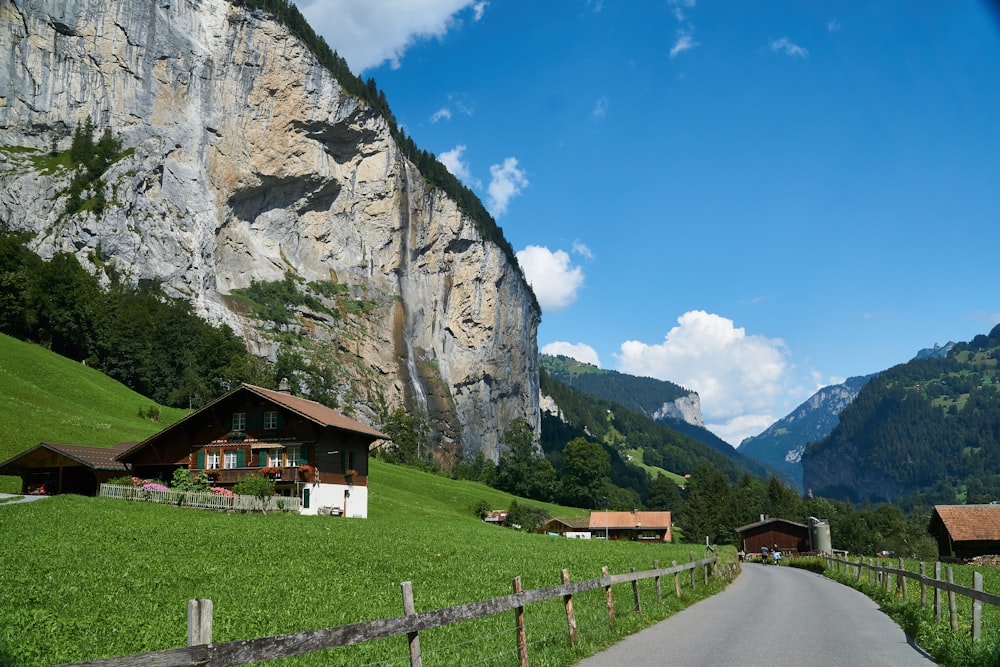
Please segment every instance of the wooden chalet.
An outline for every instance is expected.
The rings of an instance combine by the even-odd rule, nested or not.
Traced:
[[[770,551],[776,548],[788,557],[811,551],[809,526],[780,518],[769,518],[750,524],[735,529],[740,536],[740,543],[741,547],[748,557],[760,554],[763,546]]]
[[[594,538],[614,540],[627,540],[651,542],[668,542],[672,540],[672,532],[671,513],[667,511],[634,511],[623,511],[607,512],[595,511],[591,512],[589,520],[589,530]]]
[[[553,518],[546,522],[543,527],[543,532],[552,535],[557,535],[574,538],[587,539],[591,538],[590,521],[589,517],[565,517],[561,518]]]
[[[966,560],[983,555],[1000,554],[1000,505],[990,504],[979,504],[975,505],[936,505],[932,511],[928,531],[936,537],[940,559]]]
[[[362,518],[367,516],[368,454],[372,442],[389,438],[375,429],[344,416],[321,404],[280,391],[244,384],[190,415],[121,453],[117,458],[136,476],[169,480],[178,467],[188,468],[192,475],[205,471],[217,486],[229,487],[250,475],[265,474],[273,477],[279,494],[301,496],[303,514],[325,513]]]
[[[28,495],[53,495],[65,493],[84,495],[96,495],[99,485],[113,478],[127,474],[126,466],[115,457],[137,444],[133,442],[122,443],[111,448],[49,443],[44,442],[0,464],[0,475],[21,477],[21,493]]]

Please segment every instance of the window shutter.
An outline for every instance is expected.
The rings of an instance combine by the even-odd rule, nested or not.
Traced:
[[[303,501],[303,508],[308,509],[310,506],[310,489],[304,487],[302,499]]]
[[[299,465],[305,465],[309,463],[308,458],[308,454],[309,446],[301,446],[299,454]]]
[[[267,466],[267,450],[262,449],[258,451],[258,466],[263,467]]]
[[[341,451],[341,455],[342,471],[345,472],[350,468],[350,454],[349,450],[345,449]]]
[[[205,469],[205,450],[198,450],[196,460],[196,469]]]
[[[237,463],[236,467],[241,468],[245,467],[245,449],[237,449]]]

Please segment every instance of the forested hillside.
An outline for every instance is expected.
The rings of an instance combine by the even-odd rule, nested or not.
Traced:
[[[693,392],[676,384],[648,377],[638,377],[600,368],[565,356],[540,355],[539,359],[551,379],[561,382],[589,395],[615,403],[628,409],[653,417],[662,409],[664,404],[687,396]]]
[[[1000,325],[987,334],[978,336],[970,342],[955,344],[945,358],[919,358],[887,370],[863,387],[854,401],[841,414],[839,424],[828,437],[809,446],[803,455],[804,485],[818,495],[855,500],[890,500],[907,504],[986,502],[1000,499]]]

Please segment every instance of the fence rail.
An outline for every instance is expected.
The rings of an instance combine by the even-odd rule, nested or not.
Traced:
[[[939,622],[943,617],[941,591],[948,592],[948,611],[951,630],[956,631],[960,628],[955,595],[960,595],[971,599],[973,603],[971,630],[972,641],[977,642],[981,639],[981,616],[983,603],[1000,607],[1000,596],[983,591],[983,582],[982,573],[973,572],[973,589],[954,584],[952,566],[945,567],[946,577],[941,579],[942,565],[939,561],[934,563],[934,577],[927,576],[925,563],[921,562],[919,574],[905,569],[903,558],[898,560],[898,567],[886,566],[875,560],[867,564],[862,557],[855,561],[824,556],[828,566],[832,564],[838,571],[846,574],[853,573],[857,581],[861,580],[863,571],[868,573],[868,583],[876,583],[887,591],[892,588],[893,577],[895,577],[895,596],[908,598],[907,580],[917,581],[921,587],[921,607],[927,607],[927,588],[934,589],[934,607],[935,617]]]
[[[150,489],[146,490],[139,486],[104,483],[100,485],[99,497],[157,503],[212,510],[245,512],[274,511],[298,512],[301,507],[301,499],[297,497],[273,496],[262,498],[256,496],[242,495],[226,496],[210,493]]]
[[[568,570],[562,570],[562,585],[521,591],[520,577],[514,578],[514,593],[502,597],[419,613],[414,610],[411,582],[401,583],[404,615],[340,626],[283,635],[212,644],[212,600],[191,600],[188,609],[188,647],[86,662],[72,663],[72,667],[225,667],[290,657],[394,636],[407,635],[411,667],[423,667],[418,632],[515,610],[518,630],[518,649],[523,667],[527,667],[527,647],[523,631],[523,610],[526,605],[562,597],[565,605],[569,642],[574,645],[577,640],[577,628],[572,598],[574,594],[605,588],[609,623],[615,624],[612,586],[631,582],[635,610],[641,612],[637,581],[655,578],[657,603],[662,604],[661,577],[673,575],[676,593],[681,596],[681,572],[691,571],[690,588],[696,587],[696,570],[703,567],[705,584],[711,576],[733,576],[736,564],[719,573],[717,555],[695,560],[692,551],[690,562],[679,565],[674,560],[671,567],[661,568],[656,560],[652,570],[611,575],[605,567],[600,578],[570,583]]]

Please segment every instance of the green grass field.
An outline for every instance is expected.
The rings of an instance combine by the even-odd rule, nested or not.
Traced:
[[[660,566],[704,556],[700,546],[570,540],[522,533],[482,523],[471,510],[482,499],[495,508],[507,508],[514,497],[485,486],[371,461],[369,519],[359,520],[279,514],[267,515],[224,514],[167,506],[68,495],[0,506],[0,666],[30,667],[174,648],[185,645],[187,600],[208,597],[215,603],[213,640],[222,642],[288,633],[401,615],[400,582],[412,581],[417,612],[498,597],[512,592],[512,579],[520,575],[525,589],[558,585],[562,568],[569,568],[572,581],[598,578],[604,565],[614,574]],[[161,421],[155,424],[137,416],[150,402],[97,372],[32,345],[0,335],[0,387],[13,417],[0,423],[0,461],[43,441],[105,446],[146,437],[186,414],[161,407]],[[569,648],[561,599],[527,608],[531,665],[567,665],[724,587],[720,580],[697,590],[677,599],[666,581],[664,605],[657,605],[652,581],[640,582],[644,614],[633,612],[631,586],[616,587],[617,627],[609,628],[602,589],[575,596],[581,643]],[[517,664],[511,613],[420,633],[425,665]],[[406,638],[394,638],[283,661],[295,665],[407,664]],[[553,516],[586,515],[586,510],[545,505]],[[17,478],[0,479],[0,491],[18,491]],[[721,552],[733,561],[732,548]]]
[[[120,442],[144,439],[186,415],[188,411],[158,406],[161,420],[154,422],[139,416],[139,409],[147,411],[154,403],[101,373],[38,346],[0,334],[0,393],[4,398],[7,417],[0,421],[0,463],[42,442],[111,447]],[[20,489],[19,478],[0,477],[0,492],[17,493]]]

